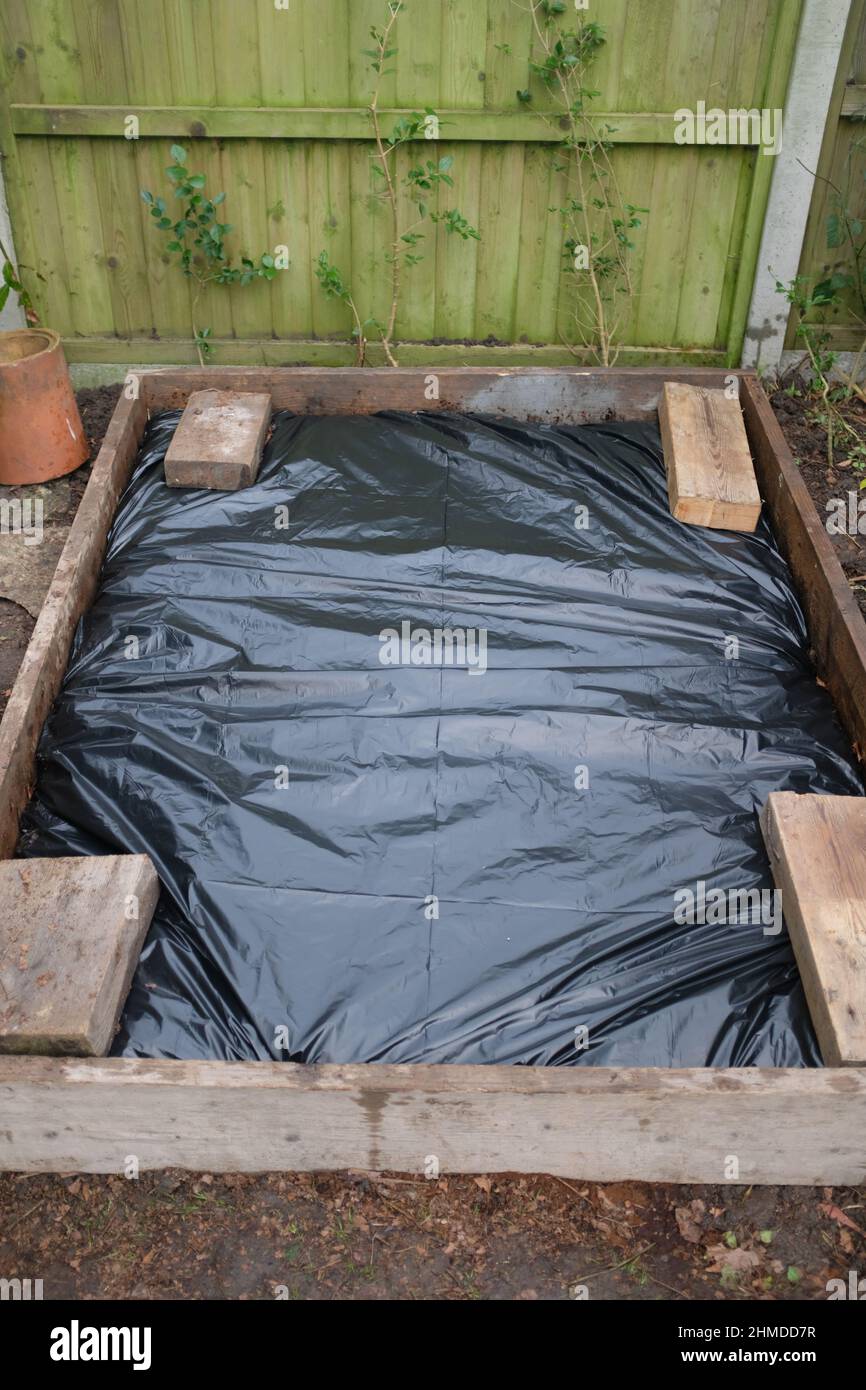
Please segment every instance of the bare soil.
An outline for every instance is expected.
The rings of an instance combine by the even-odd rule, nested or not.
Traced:
[[[566,1300],[575,1298],[639,1300],[824,1300],[828,1280],[865,1266],[866,1193],[849,1190],[572,1183],[545,1176],[445,1177],[439,1180],[367,1174],[219,1175],[164,1172],[130,1180],[121,1177],[0,1175],[0,1272],[43,1280],[45,1298],[239,1299]]]
[[[821,519],[826,523],[830,514],[828,504],[848,497],[849,492],[855,493],[858,499],[866,499],[866,491],[860,486],[866,476],[846,455],[844,449],[835,449],[832,467],[828,461],[827,432],[810,418],[813,408],[808,397],[803,395],[792,396],[783,390],[777,390],[770,398],[786,438]],[[866,618],[866,505],[864,505],[863,535],[829,534],[861,610]],[[846,412],[862,437],[866,441],[866,408],[858,399],[846,406]]]

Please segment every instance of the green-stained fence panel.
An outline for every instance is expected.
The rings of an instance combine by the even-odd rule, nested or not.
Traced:
[[[0,0],[0,39],[7,80],[0,101],[0,143],[17,251],[41,318],[59,330],[77,360],[190,361],[191,294],[139,198],[141,187],[164,193],[171,140],[183,142],[213,191],[226,190],[231,249],[253,254],[287,245],[291,264],[272,281],[237,290],[211,287],[200,299],[196,320],[212,328],[220,361],[346,361],[350,317],[345,307],[322,297],[314,260],[323,249],[351,281],[362,314],[386,318],[389,304],[388,217],[375,197],[371,168],[369,28],[387,17],[381,0],[151,0]],[[800,0],[593,0],[577,17],[601,22],[607,38],[593,72],[595,111],[610,114],[613,168],[627,201],[650,208],[635,236],[633,296],[622,301],[623,361],[644,361],[661,354],[715,360],[736,356],[741,311],[755,266],[748,255],[765,206],[755,152],[747,146],[688,148],[674,143],[674,111],[698,103],[759,107],[770,90],[785,92]],[[529,360],[567,359],[572,316],[582,290],[564,271],[562,227],[553,209],[563,201],[560,115],[529,68],[534,28],[528,7],[508,0],[408,0],[396,28],[394,71],[384,80],[380,101],[384,111],[436,109],[442,122],[436,155],[453,154],[455,186],[439,206],[457,205],[481,233],[481,242],[463,242],[427,224],[421,264],[405,273],[398,334],[421,361],[448,353],[501,356],[512,343]],[[129,116],[139,119],[140,139],[125,139]],[[517,97],[527,87],[534,93],[529,106]],[[430,156],[421,145],[410,158]]]

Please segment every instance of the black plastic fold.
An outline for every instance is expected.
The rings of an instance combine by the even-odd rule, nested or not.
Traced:
[[[66,679],[40,743],[38,786],[21,845],[24,854],[147,852],[157,866],[163,889],[115,1045],[124,1056],[352,1061],[642,1065],[820,1065],[797,971],[768,895],[760,921],[736,918],[734,892],[773,889],[756,815],[771,790],[862,793],[852,753],[809,663],[807,634],[789,573],[764,522],[754,536],[685,527],[669,515],[657,426],[633,422],[562,428],[437,414],[329,418],[278,416],[257,483],[236,494],[166,489],[161,462],[179,415],[153,420],[113,527],[96,602],[79,627]],[[706,896],[722,890],[728,920],[712,920]]]

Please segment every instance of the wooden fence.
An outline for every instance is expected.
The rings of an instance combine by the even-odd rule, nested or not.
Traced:
[[[805,287],[812,287],[837,271],[850,276],[855,267],[850,244],[831,245],[830,220],[838,212],[840,198],[866,224],[866,0],[853,0],[820,158],[799,271]],[[861,293],[853,285],[841,293],[842,309],[834,314],[810,314],[811,320],[825,320],[831,349],[839,351],[859,349],[866,338],[866,281],[861,279]],[[797,314],[791,313],[785,347],[792,350],[798,345],[796,333]],[[866,232],[859,238],[866,248]]]
[[[72,361],[192,362],[189,285],[168,257],[138,192],[164,190],[171,141],[188,145],[191,164],[207,174],[209,191],[225,190],[233,245],[253,253],[286,244],[292,263],[269,284],[209,290],[199,318],[213,328],[220,363],[349,362],[349,313],[321,294],[313,264],[322,249],[345,270],[365,313],[387,306],[386,218],[371,192],[369,28],[386,14],[385,0],[0,0],[0,36],[6,75],[0,107],[0,145],[17,252],[41,319],[61,331]],[[625,198],[650,210],[637,236],[635,293],[629,305],[621,364],[666,358],[711,363],[739,360],[773,161],[754,146],[687,147],[674,143],[674,111],[681,107],[782,107],[801,9],[798,0],[592,0],[580,17],[600,21],[608,37],[593,73],[597,111],[611,113],[614,164]],[[562,199],[556,147],[563,133],[542,84],[530,77],[531,15],[517,0],[409,0],[397,26],[395,71],[386,81],[381,104],[391,111],[436,108],[443,124],[438,152],[455,156],[453,200],[480,230],[482,241],[463,243],[439,227],[425,244],[423,261],[408,274],[398,326],[402,362],[500,360],[515,364],[568,360],[569,324],[560,220],[550,209]],[[139,120],[140,139],[124,138],[129,114]],[[530,86],[534,97],[528,107],[516,94]]]

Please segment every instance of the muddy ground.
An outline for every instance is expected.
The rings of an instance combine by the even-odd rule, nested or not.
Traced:
[[[167,1172],[132,1178],[0,1174],[0,1276],[43,1278],[45,1298],[129,1298],[517,1300],[588,1298],[627,1300],[823,1300],[828,1279],[866,1271],[866,1189],[609,1184],[507,1175],[426,1179],[362,1174],[232,1176]],[[773,403],[820,513],[854,472],[837,465],[829,477],[821,432],[809,423],[804,402],[779,392]],[[9,691],[35,618],[18,604],[0,599],[0,692]],[[68,525],[86,483],[87,469],[45,488],[46,525]],[[120,388],[79,392],[83,421],[95,454]],[[861,543],[841,538],[836,547],[866,612]]]

